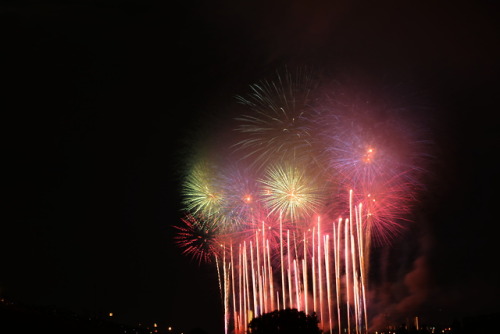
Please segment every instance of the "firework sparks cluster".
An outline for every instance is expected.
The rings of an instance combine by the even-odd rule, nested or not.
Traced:
[[[295,308],[309,313],[316,312],[323,331],[367,332],[368,326],[366,294],[371,246],[375,243],[387,243],[401,232],[420,186],[419,143],[411,129],[399,115],[401,110],[359,94],[353,94],[338,85],[325,87],[307,71],[277,71],[273,78],[250,85],[248,94],[236,97],[244,113],[235,119],[234,142],[226,143],[231,149],[227,156],[206,156],[192,162],[183,182],[182,192],[185,215],[177,228],[176,241],[185,254],[201,262],[210,262],[216,264],[224,310],[225,332],[244,333],[252,318],[278,309]]]

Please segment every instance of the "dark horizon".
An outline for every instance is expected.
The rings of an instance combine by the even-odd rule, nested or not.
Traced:
[[[1,250],[0,296],[29,305],[52,305],[77,312],[114,313],[120,323],[159,322],[188,331],[199,327],[211,334],[223,333],[223,317],[215,267],[193,263],[173,242],[174,228],[183,216],[180,189],[184,167],[197,144],[212,137],[234,113],[235,95],[246,93],[248,86],[283,66],[311,66],[333,79],[351,77],[364,83],[408,88],[428,110],[421,118],[428,120],[436,157],[406,233],[389,248],[376,250],[388,258],[392,283],[373,311],[390,312],[399,316],[415,314],[448,322],[452,319],[498,313],[499,276],[494,267],[498,254],[494,230],[498,180],[495,155],[499,150],[497,101],[499,66],[499,34],[498,5],[492,1],[446,5],[428,1],[405,5],[395,1],[372,4],[321,1],[315,5],[300,0],[290,1],[238,3],[228,1],[196,2],[175,8],[157,1],[79,1],[69,3],[25,1],[0,5],[3,44],[2,95],[7,168]]]

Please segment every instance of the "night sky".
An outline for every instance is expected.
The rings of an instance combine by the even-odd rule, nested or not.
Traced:
[[[118,321],[131,324],[155,322],[187,332],[199,326],[211,334],[223,333],[222,313],[215,266],[192,263],[171,240],[181,217],[180,177],[194,147],[216,135],[225,121],[233,116],[234,95],[246,93],[248,86],[281,66],[312,66],[329,75],[347,77],[375,85],[402,86],[414,94],[410,105],[417,102],[432,143],[426,184],[406,233],[387,250],[378,250],[391,272],[390,286],[382,289],[374,309],[393,318],[420,315],[424,321],[447,322],[456,317],[482,315],[500,311],[498,261],[498,161],[500,149],[498,106],[500,44],[499,9],[496,1],[434,3],[438,1],[191,1],[183,2],[151,1],[22,1],[3,3],[0,8],[1,52],[1,100],[3,145],[3,204],[0,237],[0,296],[29,305],[50,305],[85,314],[115,313]]]

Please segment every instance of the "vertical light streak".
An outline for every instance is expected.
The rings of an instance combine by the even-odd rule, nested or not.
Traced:
[[[303,282],[304,290],[303,288],[304,304],[304,309],[306,314],[309,314],[308,305],[308,295],[307,297],[308,291],[308,285],[307,268],[306,259],[305,257],[302,261],[303,267]]]
[[[346,235],[346,257],[347,255],[346,262],[346,272],[347,282],[349,282],[350,275],[349,272],[349,263],[348,258],[349,250],[350,246],[349,243],[351,240],[350,236],[352,233],[353,210],[353,191],[351,188],[349,191],[349,220],[350,221],[346,222],[348,226],[348,235]],[[348,320],[348,332],[349,334],[351,330],[350,319],[350,291],[348,286],[347,290],[348,294],[348,314],[347,312]]]
[[[248,266],[248,262],[246,246],[246,242],[244,242],[243,264],[244,266],[244,294],[245,308],[244,312],[245,316],[245,325],[249,323],[252,320],[248,318],[248,314],[249,314],[247,310],[251,310],[250,290],[249,287]]]
[[[280,307],[280,300],[279,291],[276,291],[276,295],[277,299],[276,297],[277,303],[277,310],[278,310],[282,309]]]
[[[341,334],[342,324],[341,318],[340,303],[341,303],[340,299],[341,295],[340,284],[340,240],[341,231],[342,220],[340,217],[336,229],[334,224],[333,229],[334,235],[333,240],[334,238],[334,247],[335,269],[336,290],[337,312],[337,325],[339,334]]]
[[[262,255],[263,261],[262,270],[264,277],[264,285],[263,289],[264,293],[265,311],[263,312],[267,313],[270,312],[270,303],[268,303],[268,293],[268,287],[270,283],[270,277],[268,276],[267,263],[267,241],[265,237],[265,227],[264,220],[262,220]],[[273,296],[272,292],[269,296]]]
[[[329,256],[330,252],[329,247],[329,235],[325,235],[327,236],[324,236],[324,241],[325,265],[326,272],[327,294],[328,308],[329,330],[331,334],[333,329],[332,326],[332,316],[331,312],[332,308],[331,301],[331,287],[330,280],[331,282],[330,273],[330,269],[329,271],[330,265]]]
[[[224,252],[223,255],[223,274],[224,280],[223,278],[224,286],[223,300],[224,310],[224,331],[226,334],[228,333],[229,323],[229,313],[228,304],[229,292],[228,294],[229,285],[228,272],[226,269],[226,252]]]
[[[317,306],[317,280],[316,269],[315,254],[315,229],[313,226],[312,235],[312,254],[311,258],[312,272],[313,293],[313,312],[317,312],[318,311]]]
[[[270,251],[269,240],[266,240],[267,244],[267,251],[268,263],[268,267],[270,283],[270,289],[269,293],[271,297],[271,310],[273,310],[275,309],[274,304],[274,283],[273,279],[271,262],[270,255]]]
[[[323,281],[322,270],[321,241],[320,230],[321,232],[320,221],[320,217],[318,217],[317,222],[318,226],[317,231],[317,249],[318,271],[318,275],[319,297],[319,312],[318,312],[320,319],[321,327],[324,328],[324,318],[323,313],[324,309],[323,300],[324,299],[323,292]]]
[[[358,231],[359,245],[360,263],[359,265],[361,273],[361,279],[362,299],[364,319],[365,332],[369,331],[368,330],[368,320],[366,300],[366,295],[365,286],[367,277],[366,276],[365,268],[366,264],[369,259],[365,259],[366,249],[364,244],[363,223],[362,209],[363,207],[361,202],[358,207],[359,212],[358,213],[359,220],[358,227],[359,225]]]
[[[263,314],[264,313],[266,313],[270,312],[270,299],[268,296],[268,289],[269,283],[267,277],[267,269],[266,267],[262,267],[263,287],[262,285],[263,296],[264,306],[263,304],[264,310]]]
[[[221,277],[219,265],[218,257],[217,255],[213,256],[215,257],[216,266],[218,278],[219,289],[221,296],[221,301],[223,298],[223,293]]]
[[[233,254],[233,246],[231,243],[230,249],[230,253],[231,273],[231,279],[232,299],[232,305],[233,313],[236,313],[237,308],[236,305],[236,298],[235,281],[235,277],[234,268],[235,266]],[[234,327],[237,331],[238,329],[238,325],[236,316],[233,316]]]
[[[258,280],[259,286],[258,293],[259,299],[258,316],[262,315],[264,313],[263,311],[263,307],[264,303],[262,285],[263,287],[263,278],[261,273],[259,269],[258,271]]]
[[[294,279],[296,294],[296,306],[297,310],[301,311],[300,296],[300,292],[298,280],[299,274],[297,266],[297,261],[295,258],[293,261],[294,275]]]
[[[347,323],[347,329],[349,334],[350,332],[350,292],[349,275],[350,277],[349,268],[349,241],[348,243],[349,237],[349,229],[348,231],[349,225],[349,220],[346,219],[346,223],[344,225],[344,252],[345,274],[346,296]]]
[[[303,270],[303,276],[304,284],[303,282],[304,288],[304,299],[305,313],[309,315],[308,302],[308,293],[309,289],[308,284],[308,278],[307,271],[308,273],[307,260],[307,244],[306,235],[304,231],[304,241],[303,239],[304,247]]]
[[[244,305],[243,295],[242,282],[242,276],[243,278],[242,271],[242,255],[241,244],[239,245],[238,254],[238,265],[239,263],[238,269],[239,273],[238,276],[238,280],[239,286],[238,284],[239,294],[239,313],[241,321],[245,324],[244,311],[243,305]],[[238,329],[241,331],[243,327],[239,325]]]
[[[263,303],[262,294],[262,281],[260,277],[261,272],[260,263],[260,248],[259,246],[260,242],[259,231],[257,230],[255,234],[255,238],[256,250],[255,254],[256,256],[256,282],[257,286],[256,290],[257,296],[259,315],[264,312],[262,307]]]
[[[352,291],[353,295],[352,296],[354,308],[354,321],[356,332],[358,334],[358,322],[359,316],[358,309],[358,305],[357,301],[358,301],[357,295],[358,287],[357,282],[356,261],[355,246],[354,242],[353,229],[352,222],[349,222],[350,228],[350,242],[351,262],[352,282]]]
[[[289,304],[289,308],[293,308],[293,297],[292,288],[291,269],[291,263],[290,244],[290,232],[291,231],[287,230],[287,258],[288,256],[287,261],[288,269],[287,267],[288,280],[288,284]]]
[[[254,305],[253,309],[253,313],[255,317],[258,316],[257,305],[257,303],[256,282],[254,264],[254,259],[253,252],[252,241],[250,241],[250,251],[251,267],[252,285],[253,305]]]
[[[282,214],[281,212],[279,217],[280,227],[280,251],[281,267],[280,265],[281,271],[282,291],[282,305],[284,306],[286,305],[285,282],[284,269],[283,250],[283,232],[282,227],[283,229],[282,222]]]

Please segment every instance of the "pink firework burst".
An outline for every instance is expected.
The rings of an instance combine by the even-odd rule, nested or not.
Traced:
[[[207,224],[188,213],[184,218],[180,218],[184,225],[180,226],[173,226],[177,229],[177,233],[174,237],[174,241],[179,247],[183,249],[183,254],[189,256],[200,264],[203,262],[208,263],[212,262],[215,258],[222,250],[220,246],[221,242],[220,242],[217,225],[211,224]]]

